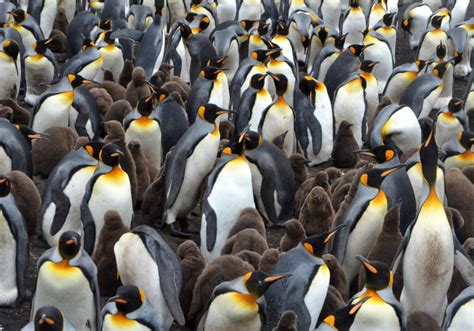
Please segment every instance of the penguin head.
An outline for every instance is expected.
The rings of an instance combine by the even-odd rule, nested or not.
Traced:
[[[0,197],[4,197],[8,195],[9,194],[11,189],[11,185],[10,181],[8,177],[4,175],[0,175]]]
[[[109,18],[105,19],[102,19],[99,23],[99,28],[106,31],[109,30],[111,30],[111,19]]]
[[[150,116],[154,109],[153,94],[149,96],[141,97],[137,104],[137,109],[139,113],[143,116]]]
[[[409,17],[409,18],[404,19],[401,24],[401,28],[406,32],[411,35],[411,31],[410,30],[413,18]]]
[[[325,26],[319,26],[316,33],[322,44],[324,45],[329,35],[329,31],[327,27]]]
[[[274,74],[272,73],[270,74],[273,79],[275,86],[277,95],[279,96],[283,96],[283,94],[287,91],[288,85],[288,81],[287,77],[283,74]]]
[[[462,131],[457,134],[457,138],[460,143],[466,150],[470,150],[472,146],[474,143],[474,132],[472,131]]]
[[[286,274],[270,275],[264,272],[260,271],[250,272],[244,275],[243,282],[245,286],[249,293],[254,295],[258,297],[262,296],[270,286],[272,284],[282,279],[290,276],[290,274]]]
[[[189,25],[182,22],[178,22],[178,25],[182,38],[186,40],[187,39],[191,37],[193,33],[192,30]]]
[[[360,5],[359,0],[350,0],[350,3],[349,4],[351,8],[356,8],[360,7]]]
[[[13,40],[8,39],[3,41],[3,52],[7,55],[11,57],[15,62],[17,58],[20,51],[18,43]]]
[[[441,41],[439,44],[436,48],[436,55],[439,60],[443,60],[446,56],[447,52],[446,47]]]
[[[34,44],[34,48],[37,54],[39,54],[43,55],[46,53],[48,46],[53,40],[53,38],[48,38],[50,39],[43,40],[39,40]]]
[[[87,144],[82,147],[87,151],[87,152],[89,155],[98,160],[100,159],[100,153],[104,145],[104,143],[100,142],[88,142]]]
[[[321,258],[320,257],[323,255],[325,246],[335,235],[341,228],[346,226],[346,224],[341,224],[336,227],[326,232],[316,235],[311,236],[304,239],[301,243],[305,250],[313,256]]]
[[[400,168],[406,166],[404,165],[398,165],[396,166],[391,168],[385,169],[367,169],[360,177],[360,183],[366,187],[379,188],[385,178],[392,173],[396,171]]]
[[[353,44],[348,47],[349,52],[353,55],[357,57],[360,57],[365,49],[373,45],[373,44],[364,45],[358,44]]]
[[[76,88],[80,86],[84,83],[91,83],[91,81],[87,80],[85,80],[82,76],[73,74],[70,74],[67,76],[68,80],[73,88]]]
[[[248,33],[254,26],[254,21],[252,20],[243,20],[241,21],[241,25]]]
[[[104,32],[104,42],[110,45],[115,43],[115,39],[111,37],[111,36],[113,32],[109,30]]]
[[[395,149],[387,145],[381,145],[369,150],[363,150],[357,151],[360,155],[364,155],[372,158],[378,163],[384,163],[393,159],[397,156]]]
[[[324,323],[330,326],[336,330],[349,330],[358,312],[364,303],[372,297],[368,296],[357,301],[355,300],[348,304],[344,307],[338,310],[324,319]]]
[[[444,18],[444,15],[435,15],[431,20],[431,25],[436,29],[440,29],[441,27],[442,22]]]
[[[156,100],[158,100],[159,103],[163,102],[170,94],[168,90],[161,88],[159,88],[155,91],[154,96]]]
[[[418,68],[419,73],[420,72],[429,65],[431,64],[431,61],[427,60],[416,60],[415,63]]]
[[[89,38],[85,38],[84,40],[83,38],[82,45],[82,49],[84,50],[91,47],[96,47],[95,43],[90,39]]]
[[[448,108],[449,112],[453,113],[457,113],[463,109],[464,105],[463,101],[461,99],[457,98],[453,98],[449,101],[448,106]]]
[[[115,296],[109,298],[108,302],[114,302],[118,310],[126,314],[133,312],[137,310],[141,307],[145,300],[145,296],[143,290],[135,286],[131,285],[123,285],[118,288]]]
[[[268,33],[269,29],[269,24],[264,20],[260,20],[258,26],[257,31],[260,36],[266,35]]]
[[[214,57],[208,60],[207,65],[208,66],[210,67],[223,68],[225,61],[227,57],[225,56],[223,57]]]
[[[446,71],[448,66],[451,63],[449,62],[442,62],[438,64],[433,68],[433,74],[436,76],[441,79]]]
[[[359,67],[362,72],[371,73],[375,66],[380,62],[377,61],[365,60],[361,62]]]
[[[120,159],[120,157],[124,156],[124,154],[120,147],[114,144],[106,144],[102,149],[100,153],[99,159],[105,164],[109,166],[115,166],[119,165]]]
[[[50,306],[44,306],[39,308],[35,314],[34,323],[34,330],[39,331],[59,331],[63,330],[64,319],[62,314],[56,307]]]
[[[209,80],[213,80],[217,79],[219,73],[224,71],[222,70],[224,69],[220,68],[211,66],[207,66],[203,68],[202,68],[200,72],[200,76]]]
[[[366,272],[366,288],[371,289],[376,291],[385,289],[392,286],[393,282],[393,275],[389,268],[385,263],[378,261],[372,260],[368,260],[362,256],[358,255],[356,257],[360,262],[363,266]]]
[[[438,152],[438,148],[434,138],[434,128],[432,128],[425,142],[422,144],[419,152],[422,169],[423,176],[426,182],[431,186],[435,185],[436,181],[437,174]]]
[[[284,36],[288,35],[289,31],[289,27],[284,20],[279,20],[277,23],[276,31],[278,35],[282,35]]]
[[[15,22],[16,23],[22,23],[25,19],[27,15],[27,13],[22,9],[18,8],[9,12],[12,15]]]
[[[74,258],[78,253],[81,247],[81,238],[79,234],[73,231],[67,231],[62,233],[59,239],[58,246],[58,250],[61,257],[66,260],[70,260]]]
[[[268,57],[268,50],[265,50],[261,49],[259,50],[253,51],[251,54],[252,57],[255,61],[262,62],[262,63],[266,61]]]
[[[272,46],[273,46],[272,48],[266,51],[266,56],[272,59],[276,59],[277,58],[281,55],[282,55],[282,49],[278,47],[279,46],[273,44]]]
[[[396,13],[388,13],[384,15],[382,19],[385,26],[391,26],[393,22],[393,18],[395,17]]]
[[[263,144],[263,137],[257,132],[253,131],[249,131],[247,132],[246,132],[244,140],[245,140],[245,148],[249,150],[252,150],[258,147],[262,144]]]
[[[210,24],[210,20],[208,16],[204,15],[203,15],[200,20],[198,28],[200,32],[208,28]]]
[[[198,115],[201,119],[205,120],[210,123],[214,123],[217,118],[221,115],[229,113],[233,111],[223,109],[214,104],[209,103],[204,105],[203,105],[198,108]]]
[[[261,90],[264,88],[265,80],[266,76],[267,78],[267,74],[263,74],[257,73],[251,77],[250,84],[251,87],[257,90]]]
[[[341,35],[340,35],[335,38],[334,41],[334,45],[337,49],[342,50],[344,49],[345,40],[346,40],[348,33],[346,33]]]
[[[312,76],[305,76],[304,78],[300,80],[299,87],[302,93],[310,99],[313,104],[314,104],[316,95],[316,93],[315,93],[318,83]]]

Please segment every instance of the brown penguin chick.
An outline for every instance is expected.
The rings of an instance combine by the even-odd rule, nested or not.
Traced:
[[[150,218],[156,223],[161,223],[164,210],[165,202],[166,198],[165,193],[165,179],[166,163],[166,159],[162,166],[160,172],[154,181],[148,187],[144,194],[144,198],[142,206],[142,212]],[[170,155],[168,152],[167,157]]]
[[[108,210],[104,216],[104,224],[99,235],[97,246],[92,257],[97,267],[99,288],[101,295],[108,297],[113,296],[116,292],[117,288],[121,285],[116,265],[116,261],[114,251],[114,246],[123,234],[129,231],[128,227],[125,226],[118,212],[114,210]]]
[[[449,289],[447,295],[449,303],[456,298],[468,285],[464,280],[459,271],[455,266],[454,268],[452,278]],[[468,238],[463,245],[464,250],[471,259],[472,261],[474,258],[474,238]]]
[[[307,235],[310,236],[329,231],[333,224],[335,213],[330,199],[327,193],[322,187],[315,186],[306,198],[299,214],[299,220],[302,224]]]
[[[474,166],[468,166],[470,167],[465,167],[462,171],[465,176],[474,184]]]
[[[133,157],[136,169],[137,185],[138,185],[137,190],[137,205],[139,206],[143,202],[144,194],[146,190],[150,184],[150,178],[148,165],[148,161],[141,148],[139,141],[133,140],[129,142],[128,147],[132,156]]]
[[[286,310],[281,316],[280,320],[275,328],[272,329],[272,331],[296,331],[297,329],[297,316],[295,312],[291,310]]]
[[[168,81],[161,86],[161,88],[166,89],[170,94],[177,93],[178,93],[183,101],[186,102],[189,94],[190,92],[191,91],[186,88],[189,87],[185,84],[183,85],[176,81]]]
[[[359,148],[358,144],[354,137],[351,127],[352,125],[346,121],[342,121],[339,126],[334,143],[334,147],[331,156],[334,166],[341,168],[351,168],[356,164],[359,159],[359,155],[355,153]]]
[[[325,170],[328,176],[328,181],[331,186],[336,180],[342,176],[342,173],[338,168],[334,167],[330,167]]]
[[[325,317],[342,308],[345,306],[345,300],[339,292],[333,285],[329,285],[325,300],[319,316],[318,321],[315,325],[319,325],[323,321]]]
[[[451,207],[446,206],[445,209],[446,214],[449,222],[450,222],[452,228],[456,231],[457,231],[463,228],[465,222],[463,217],[460,212],[456,209]]]
[[[28,125],[29,123],[30,112],[26,109],[20,106],[15,100],[11,99],[7,99],[5,100],[1,100],[1,105],[4,106],[10,107],[13,111],[13,117],[11,123],[16,124]]]
[[[262,258],[260,262],[258,270],[261,271],[271,274],[280,257],[280,253],[277,249],[271,248],[269,248],[263,253]]]
[[[52,29],[51,33],[49,38],[53,40],[52,41],[48,46],[49,49],[54,53],[60,53],[58,54],[66,53],[67,43],[67,36],[61,31],[65,31],[67,30],[56,29]]]
[[[248,228],[240,231],[236,234],[228,238],[224,244],[221,250],[221,255],[230,254],[234,255],[241,251],[246,250],[252,251],[262,255],[269,247],[264,237],[256,230],[252,228]]]
[[[94,87],[89,90],[92,95],[93,95],[95,99],[102,117],[104,119],[105,115],[112,104],[113,100],[109,93],[108,93],[106,89],[97,87]]]
[[[126,89],[122,86],[113,80],[113,75],[110,80],[105,80],[104,76],[104,80],[101,85],[108,93],[112,98],[112,99],[115,103],[115,101],[126,99],[125,98]]]
[[[169,80],[171,76],[171,71],[174,67],[174,66],[168,63],[162,63],[160,66],[159,71],[164,73],[166,76],[166,80]]]
[[[456,229],[456,233],[460,242],[464,242],[468,237],[474,237],[474,222],[472,202],[474,197],[474,186],[470,180],[464,175],[460,169],[456,168],[450,168],[445,173],[445,187],[448,206],[456,209],[460,212],[464,219],[465,223],[463,227],[459,229]]]
[[[134,67],[132,74],[132,79],[127,85],[125,96],[125,99],[131,103],[132,107],[136,106],[138,101],[143,97],[149,96],[152,92],[149,86],[146,81],[146,75],[144,70],[140,67]]]
[[[122,123],[124,118],[133,111],[133,110],[129,102],[125,100],[118,100],[113,103],[109,108],[106,114],[105,115],[105,121],[109,121],[114,120],[119,122]]]
[[[220,139],[223,140],[224,139],[231,140],[233,136],[235,128],[235,126],[232,122],[228,120],[225,120],[219,123],[219,125]]]
[[[247,262],[252,265],[255,270],[258,270],[258,268],[262,258],[262,256],[256,252],[247,250],[243,250],[234,255],[236,256]]]
[[[304,182],[302,184],[298,189],[295,194],[294,202],[295,216],[297,217],[299,216],[299,212],[307,196],[311,191],[314,187],[318,186],[323,188],[327,193],[329,197],[331,195],[330,188],[328,181],[328,177],[326,171],[320,171],[313,177],[309,178]]]
[[[125,132],[120,122],[116,121],[107,121],[104,126],[107,134],[103,141],[106,143],[114,142],[113,143],[120,147],[124,155],[120,160],[120,164],[123,170],[128,174],[131,185],[133,203],[135,204],[136,200],[138,187],[136,171],[136,167],[132,156],[129,149],[125,142]]]
[[[32,179],[22,172],[16,170],[7,174],[11,184],[11,193],[15,200],[17,206],[25,221],[27,229],[28,235],[34,235],[37,227],[40,208],[41,208],[41,196]]]
[[[334,193],[339,186],[342,186],[347,183],[352,183],[354,179],[358,172],[358,170],[357,169],[353,169],[346,172],[339,178],[335,180],[331,186],[331,192],[333,192]]]
[[[89,141],[88,137],[78,137],[75,142],[73,149],[76,150],[78,150],[86,145]]]
[[[282,134],[278,136],[272,140],[272,143],[276,146],[281,150],[283,150],[283,147],[288,130]]]
[[[6,106],[2,106],[1,108],[0,106],[0,118],[5,118],[11,122],[12,124],[13,122],[13,109],[10,107]]]
[[[253,208],[245,208],[240,214],[238,219],[234,226],[230,230],[228,237],[229,238],[242,231],[250,228],[255,229],[265,240],[266,236],[265,223],[257,210]]]
[[[132,74],[134,67],[134,66],[130,59],[129,61],[128,59],[124,61],[124,66],[120,75],[118,83],[125,88],[126,88],[128,84],[132,79]]]
[[[416,312],[408,316],[407,325],[407,331],[441,331],[441,327],[438,324],[436,320],[435,320],[429,315],[423,312]]]
[[[177,253],[180,259],[182,277],[183,281],[179,297],[181,306],[186,317],[191,305],[194,287],[198,278],[206,266],[205,258],[203,257],[199,248],[193,240],[187,240],[178,247]]]
[[[53,25],[53,29],[55,29],[61,31],[66,31],[66,29],[68,25],[68,21],[66,16],[65,11],[63,7],[58,6],[55,18]]]
[[[174,100],[175,101],[182,107],[185,108],[185,102],[182,98],[180,94],[176,92],[171,92],[170,94],[171,96]]]
[[[351,183],[347,183],[337,188],[338,189],[333,193],[332,198],[332,203],[334,210],[339,210],[340,207],[346,195],[349,191],[352,185]]]
[[[72,150],[76,141],[76,134],[73,129],[66,127],[53,127],[48,129],[44,132],[48,138],[35,140],[32,145],[32,157],[34,169],[34,175],[38,175],[44,178],[48,177],[51,172],[62,159],[66,155]]]
[[[291,219],[282,224],[286,230],[285,234],[283,235],[280,241],[280,249],[282,252],[286,252],[295,247],[304,239],[306,238],[306,234],[303,225],[299,221],[295,219]]]
[[[202,312],[214,289],[218,285],[223,282],[232,280],[254,270],[254,268],[248,263],[236,256],[230,255],[225,255],[219,257],[207,264],[195,283],[191,304],[188,315],[188,321],[193,322],[197,325],[200,319]]]
[[[294,173],[295,181],[295,189],[297,190],[300,186],[308,177],[308,170],[307,165],[309,162],[304,156],[298,153],[295,153],[289,157],[289,161],[291,166]]]
[[[323,254],[323,258],[330,271],[331,275],[330,280],[330,285],[335,287],[342,297],[343,301],[347,301],[349,298],[349,286],[346,275],[343,269],[336,258],[336,257],[331,254]]]

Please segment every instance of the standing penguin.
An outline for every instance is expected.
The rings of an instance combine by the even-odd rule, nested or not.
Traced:
[[[164,330],[169,330],[174,318],[180,325],[184,325],[185,321],[179,301],[179,294],[182,284],[182,278],[180,264],[178,259],[174,252],[157,232],[149,226],[137,226],[130,232],[124,233],[114,247],[114,251],[117,263],[117,269],[121,280],[124,285],[134,285],[142,289],[146,297],[150,302],[152,306],[162,314]]]
[[[315,58],[311,65],[311,69],[309,70],[310,63],[308,65],[308,72],[315,78],[320,81],[324,82],[327,72],[337,58],[343,53],[344,49],[344,45],[347,34],[343,34],[334,38],[333,43],[330,43],[324,46],[320,52]]]
[[[31,149],[28,143],[22,135],[22,134],[8,119],[0,118],[0,173],[8,173],[14,170],[18,170],[24,172],[28,177],[33,177],[33,167]]]
[[[382,95],[388,97],[393,104],[399,104],[401,96],[408,86],[417,78],[419,74],[422,74],[422,70],[426,68],[426,65],[430,63],[426,61],[418,61],[418,60],[413,63],[406,63],[398,66],[394,68],[391,75],[387,81]]]
[[[92,254],[97,243],[100,231],[103,225],[105,213],[109,210],[116,210],[120,215],[125,225],[130,227],[133,215],[133,206],[130,179],[127,174],[120,166],[120,157],[124,155],[122,150],[116,145],[112,144],[108,144],[100,151],[100,158],[102,163],[95,171],[88,183],[81,204],[81,217],[84,228],[84,248],[86,252]]]
[[[334,137],[334,124],[332,107],[325,85],[310,76],[305,76],[299,83],[299,90],[296,94],[295,107],[298,140],[304,152],[304,156],[310,161],[309,165],[312,166],[329,161],[333,149]]]
[[[246,157],[250,165],[252,176],[253,191],[256,198],[257,206],[260,212],[274,225],[279,224],[293,217],[293,199],[295,191],[295,181],[291,166],[285,154],[279,149],[271,143],[262,139],[258,133],[250,131],[245,136]]]
[[[320,11],[321,9],[321,14],[324,20],[324,22],[329,28],[333,29],[337,32],[339,32],[339,28],[340,24],[339,24],[341,13],[341,0],[323,0],[321,4]]]
[[[384,15],[382,20],[375,25],[373,29],[379,34],[384,37],[390,46],[390,48],[392,55],[393,63],[395,63],[396,47],[397,31],[395,17],[397,13],[388,13]]]
[[[45,40],[44,35],[40,27],[34,18],[25,12],[25,10],[17,8],[9,13],[13,16],[14,21],[12,24],[13,28],[18,31],[21,37],[25,50],[32,50],[34,47],[34,43],[38,40]]]
[[[386,39],[381,35],[376,32],[368,32],[364,38],[364,45],[372,45],[364,53],[364,59],[379,63],[373,69],[373,75],[377,78],[379,93],[382,93],[389,78],[392,73],[394,64],[394,56],[391,51],[390,45]]]
[[[374,27],[378,22],[382,20],[384,16],[387,12],[386,4],[387,0],[375,0],[377,1],[373,1],[373,4],[368,15],[368,28],[374,28]]]
[[[325,24],[321,24],[314,28],[310,34],[309,38],[310,38],[309,44],[307,49],[305,62],[306,66],[306,73],[311,74],[313,70],[313,64],[325,46],[334,44],[334,41],[337,36],[336,31],[331,28],[328,28]]]
[[[108,303],[104,307],[101,312],[102,320],[102,328],[104,331],[115,330],[125,326],[130,329],[143,329],[148,328],[157,331],[164,331],[163,322],[163,318],[160,312],[155,309],[148,301],[142,289],[132,285],[125,285],[118,288],[116,295],[108,299]]]
[[[274,48],[268,52],[270,59],[267,64],[268,71],[275,75],[284,75],[287,82],[287,86],[284,92],[284,97],[288,104],[293,107],[294,103],[294,99],[295,89],[297,88],[298,76],[297,66],[293,65],[290,60],[283,56],[281,48]],[[274,93],[273,88],[273,84],[269,86],[272,95]]]
[[[345,210],[338,212],[343,214],[336,217],[340,219],[340,224],[347,225],[342,230],[338,232],[335,238],[332,249],[333,253],[341,264],[347,276],[348,284],[358,275],[360,267],[354,256],[362,254],[367,255],[375,242],[377,237],[382,231],[384,217],[388,210],[388,200],[384,191],[381,187],[383,180],[389,175],[397,170],[400,166],[395,167],[386,169],[374,169],[364,170],[357,185],[357,190],[354,197]]]
[[[0,305],[5,306],[13,306],[19,303],[24,296],[26,275],[29,258],[28,245],[28,235],[26,231],[24,220],[16,205],[14,197],[10,194],[11,186],[9,178],[0,174],[0,235],[3,239],[0,243],[0,261],[2,265],[0,272],[1,279],[0,288],[2,295],[0,298]]]
[[[359,0],[350,0],[350,6],[347,10],[344,16],[342,26],[342,34],[348,34],[346,40],[346,45],[357,44],[361,44],[363,36],[361,33],[367,29],[366,17],[361,7],[360,8]]]
[[[244,140],[245,132],[240,135],[238,142],[223,151],[230,154],[220,159],[208,178],[206,191],[204,193],[202,201],[203,210],[200,235],[201,241],[201,251],[208,262],[218,257],[225,242],[232,228],[236,223],[242,210],[246,208],[255,208],[255,203],[253,197],[252,175],[250,165],[246,158],[244,153],[245,145]]]
[[[293,65],[297,64],[296,54],[294,47],[292,43],[288,37],[289,31],[289,25],[287,25],[285,21],[280,20],[276,27],[276,35],[271,39],[271,43],[277,46],[281,49],[281,54]]]
[[[378,62],[367,60],[361,62],[359,69],[359,76],[365,80],[365,95],[367,110],[367,117],[366,121],[369,128],[372,123],[376,114],[377,108],[379,104],[379,85],[376,76],[372,73],[375,66],[377,66]]]
[[[350,329],[363,331],[387,329],[388,330],[398,330],[403,331],[407,330],[407,316],[403,308],[395,297],[392,288],[394,276],[386,264],[378,261],[371,261],[359,255],[355,257],[357,258],[364,268],[366,276],[366,283],[363,289],[351,299],[351,303],[357,303],[365,298],[369,298],[364,304],[358,312]]]
[[[290,250],[280,258],[273,270],[274,273],[292,273],[292,277],[284,279],[272,287],[266,292],[265,297],[267,303],[266,312],[268,320],[264,330],[272,330],[277,324],[282,314],[287,310],[292,310],[298,315],[298,330],[313,330],[315,326],[324,303],[329,285],[330,277],[330,271],[322,257],[323,252],[326,245],[336,233],[340,227],[338,227],[330,231],[309,237],[305,239],[294,248]]]
[[[431,7],[425,3],[416,2],[407,6],[402,17],[401,28],[409,34],[409,44],[412,49],[416,49],[419,45],[423,34],[426,30],[429,19],[433,12]]]
[[[18,95],[20,87],[18,83],[18,79],[21,75],[21,68],[18,68],[17,64],[17,60],[20,50],[19,45],[13,40],[8,39],[3,41],[2,46],[2,50],[0,50],[0,67],[2,71],[2,75],[0,79],[0,100],[10,99],[11,98],[15,99]]]
[[[112,31],[109,30],[104,32],[104,42],[106,45],[100,48],[99,51],[103,59],[103,63],[102,66],[103,70],[109,70],[112,74],[113,80],[118,81],[120,75],[123,69],[124,65],[124,60],[123,53],[121,48],[115,44],[115,39],[111,38]]]
[[[344,307],[325,317],[323,321],[320,324],[316,331],[323,331],[346,330],[350,330],[351,327],[358,313],[362,307],[364,303],[370,299],[370,297],[364,297],[356,303],[354,302],[350,302]]]
[[[55,305],[76,330],[99,330],[100,322],[99,307],[99,290],[97,282],[97,270],[95,264],[89,256],[81,247],[81,236],[73,231],[67,231],[62,234],[57,245],[43,253],[37,262],[38,274],[35,287],[35,293],[32,302],[31,313],[32,319],[41,307]]]
[[[53,306],[44,306],[37,310],[33,320],[23,327],[20,331],[41,331],[45,330],[62,331],[75,331],[72,325],[64,318],[63,313]]]
[[[446,315],[444,319],[443,326],[443,330],[468,330],[474,328],[474,322],[472,318],[474,311],[473,307],[474,305],[474,286],[470,286],[463,290],[449,305],[446,310]]]
[[[212,40],[216,50],[217,56],[220,58],[225,58],[225,62],[226,66],[225,71],[229,81],[231,81],[240,64],[239,45],[239,37],[236,32],[229,29],[215,31],[211,36]]]
[[[295,153],[297,146],[296,127],[295,122],[296,118],[293,108],[288,103],[284,97],[284,95],[288,90],[288,80],[286,76],[282,74],[271,74],[276,87],[277,98],[275,102],[264,110],[259,125],[258,130],[264,139],[271,141],[286,132],[286,135],[283,144],[283,150],[288,157]]]
[[[71,74],[79,75],[89,80],[93,80],[98,75],[100,76],[103,71],[102,70],[103,58],[93,41],[89,39],[84,39],[83,42],[82,50],[78,53],[72,57],[67,60],[63,67],[61,77],[65,77]]]
[[[441,148],[441,150],[444,156],[444,164],[447,169],[454,167],[460,168],[461,169],[472,166],[474,165],[474,155],[472,147],[474,144],[474,132],[470,131],[461,131],[454,137],[444,144]]]
[[[58,65],[54,56],[54,54],[46,47],[52,42],[52,39],[40,40],[36,42],[34,49],[35,53],[25,54],[25,69],[26,89],[25,102],[31,105],[35,105],[37,98],[48,88],[44,85],[51,83],[56,76],[58,69]]]
[[[153,112],[154,109],[153,96],[151,95],[147,97],[143,97],[139,100],[135,111],[126,116],[123,122],[123,124],[125,131],[125,141],[127,144],[134,140],[139,141],[142,149],[148,161],[149,165],[159,170],[161,166],[164,155],[162,149],[162,140],[161,125],[157,118],[156,113]]]
[[[447,109],[442,110],[438,113],[436,121],[435,141],[438,146],[443,146],[444,143],[457,136],[458,133],[464,130],[469,131],[469,124],[468,119],[466,115],[463,111],[463,106],[464,104],[462,100],[457,98],[452,98],[449,102]]]
[[[28,8],[27,12],[38,22],[41,29],[45,38],[49,38],[54,24],[58,7],[58,0],[33,0],[28,2]]]
[[[447,45],[448,39],[446,32],[441,29],[441,26],[444,16],[434,16],[431,21],[431,25],[434,29],[430,31],[426,31],[421,38],[416,58],[419,60],[429,60],[436,52],[436,47],[441,43]]]
[[[218,151],[220,138],[219,126],[215,121],[218,116],[228,113],[229,111],[220,108],[212,104],[207,104],[198,108],[198,115],[195,122],[184,134],[178,142],[167,160],[165,165],[167,170],[165,176],[166,200],[164,218],[165,222],[170,225],[173,234],[189,236],[190,235],[176,229],[175,222],[178,217],[187,217],[188,214],[195,206],[199,197],[199,190],[201,183],[206,175],[211,171],[216,159]]]

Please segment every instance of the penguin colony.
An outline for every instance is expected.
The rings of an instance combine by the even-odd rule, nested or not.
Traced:
[[[474,19],[468,15],[469,0],[428,1],[368,0],[157,0],[129,1],[20,0],[0,3],[0,282],[0,330],[204,330],[208,331],[307,330],[474,330],[474,78],[470,61],[474,42]],[[403,43],[410,46],[412,62],[396,63],[396,52]],[[16,307],[31,311],[18,325]],[[455,80],[464,83],[464,95],[454,95]]]

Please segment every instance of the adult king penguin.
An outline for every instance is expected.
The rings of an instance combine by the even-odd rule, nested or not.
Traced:
[[[474,155],[472,146],[474,145],[474,132],[470,131],[461,131],[447,142],[441,146],[441,151],[443,154],[445,168],[448,169],[454,167],[462,169],[474,165]]]
[[[21,68],[18,68],[17,63],[17,59],[19,55],[20,49],[18,44],[12,40],[8,39],[3,41],[2,46],[2,50],[0,50],[0,70],[2,70],[2,74],[0,80],[0,99],[3,100],[12,98],[15,99],[18,95],[20,88],[18,81],[19,76],[21,76]]]
[[[370,297],[365,297],[360,300],[356,303],[352,303],[350,302],[340,309],[325,317],[323,321],[319,325],[316,331],[325,331],[350,330],[351,326],[353,323],[358,313],[362,307],[364,303],[370,299]]]
[[[474,313],[474,286],[470,286],[463,290],[449,305],[446,310],[446,315],[444,319],[443,326],[443,330],[452,331],[459,331],[472,329],[474,326],[474,321],[472,317]]]
[[[75,331],[71,324],[65,319],[61,311],[59,311],[56,307],[52,306],[44,306],[37,310],[33,320],[21,329],[21,331]]]
[[[439,112],[437,116],[436,123],[435,140],[437,145],[442,147],[444,143],[457,136],[458,133],[464,130],[467,131],[469,130],[469,120],[467,116],[463,111],[463,106],[464,104],[462,100],[457,98],[452,98],[449,102],[447,107]]]
[[[31,149],[28,143],[17,128],[7,119],[3,118],[0,118],[0,173],[8,173],[14,170],[20,170],[31,178],[33,174],[33,164],[32,160]],[[33,139],[35,136],[31,136]]]

